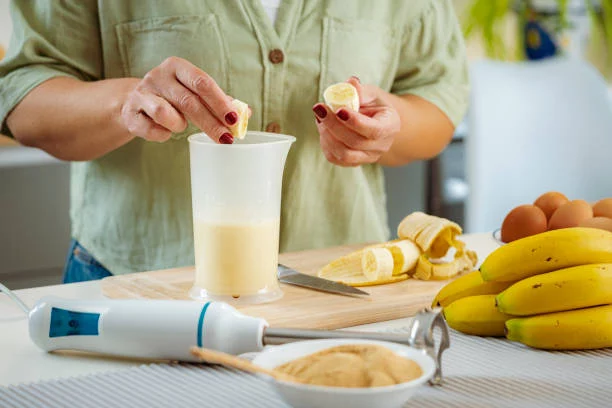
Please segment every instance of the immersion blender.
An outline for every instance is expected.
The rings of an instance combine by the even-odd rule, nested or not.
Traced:
[[[405,344],[422,349],[435,360],[438,368],[435,378],[440,378],[441,353],[448,347],[448,333],[446,325],[439,312],[425,311],[418,313],[412,324],[410,335],[345,331],[291,329],[270,327],[264,319],[244,315],[226,303],[218,302],[201,303],[190,301],[164,300],[68,300],[55,297],[47,297],[40,299],[29,313],[29,331],[31,339],[37,346],[46,351],[61,350],[78,350],[118,356],[161,360],[198,361],[190,352],[190,347],[197,346],[236,355],[244,353],[260,351],[265,345],[276,345],[299,340],[331,338],[348,338],[387,341]],[[436,351],[434,346],[433,331],[437,326],[441,329],[440,343]]]

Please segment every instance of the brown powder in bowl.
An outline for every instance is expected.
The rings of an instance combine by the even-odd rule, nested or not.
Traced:
[[[363,388],[394,385],[414,380],[422,375],[421,367],[415,362],[400,356],[388,349],[379,345],[361,344],[335,346],[281,365],[274,370],[296,377],[306,384],[341,387]]]

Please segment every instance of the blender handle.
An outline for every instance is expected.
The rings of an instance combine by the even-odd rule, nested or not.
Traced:
[[[236,355],[263,349],[262,336],[267,322],[263,319],[247,316],[225,303],[215,302],[202,303],[190,301],[172,300],[141,300],[137,299],[115,300],[71,300],[54,297],[47,297],[40,300],[29,313],[29,332],[31,340],[44,351],[65,350],[78,350],[110,355],[161,360],[200,361],[189,351],[194,345]]]

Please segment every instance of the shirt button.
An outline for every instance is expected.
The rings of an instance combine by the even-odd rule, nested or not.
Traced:
[[[280,133],[281,128],[279,123],[277,122],[271,122],[265,127],[266,132],[276,133]]]
[[[284,60],[284,54],[282,50],[278,49],[274,49],[269,52],[269,60],[274,64],[278,64],[283,62]]]

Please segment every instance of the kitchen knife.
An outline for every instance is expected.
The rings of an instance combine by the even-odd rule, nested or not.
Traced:
[[[327,292],[346,295],[364,295],[368,296],[370,294],[354,287],[337,282],[302,273],[279,263],[278,268],[278,277],[279,281],[285,283],[317,290]]]

